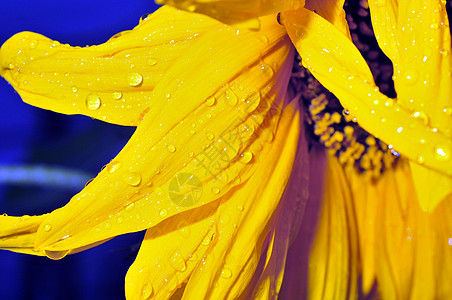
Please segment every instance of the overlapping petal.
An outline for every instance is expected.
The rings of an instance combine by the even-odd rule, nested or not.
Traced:
[[[157,3],[162,4],[169,4],[181,9],[207,15],[217,19],[227,24],[233,24],[248,28],[257,29],[261,26],[258,17],[264,16],[272,14],[275,15],[279,12],[289,10],[296,9],[304,5],[304,0],[293,0],[289,1],[279,0],[274,1],[256,0],[179,0],[156,0]]]
[[[213,299],[226,298],[235,299],[242,294],[253,274],[260,256],[260,249],[269,230],[270,222],[279,202],[274,200],[280,198],[288,179],[296,152],[299,133],[299,115],[297,105],[293,103],[289,107],[285,108],[272,143],[264,145],[263,151],[266,155],[256,160],[257,169],[254,175],[236,189],[232,190],[215,202],[173,217],[155,228],[149,229],[136,260],[129,271],[126,282],[126,295],[133,299],[139,299],[143,293],[151,295],[150,288],[152,284],[152,294],[157,299],[167,299],[184,282],[189,279],[184,289],[184,299]]]
[[[444,185],[435,191],[431,189],[429,190],[435,193],[428,198],[421,194],[419,199],[424,209],[431,210],[450,192],[451,186],[450,182],[452,174],[452,161],[451,157],[452,141],[445,128],[439,128],[433,129],[425,124],[424,120],[398,102],[379,93],[368,67],[361,55],[348,38],[342,34],[330,23],[314,13],[305,9],[283,13],[283,21],[292,40],[303,58],[304,65],[308,67],[320,82],[337,96],[343,104],[358,121],[362,127],[387,143],[393,145],[395,149],[415,162],[420,163],[437,173],[437,176],[443,179]]]
[[[237,30],[216,22],[216,26],[197,39],[190,48],[186,49],[183,56],[176,59],[150,94],[153,105],[143,116],[139,127],[129,142],[114,160],[88,185],[64,207],[49,214],[40,226],[36,235],[35,248],[65,254],[72,249],[79,248],[120,234],[149,228],[174,215],[208,203],[220,197],[242,181],[247,180],[256,170],[254,161],[258,159],[264,143],[272,140],[276,128],[275,123],[269,122],[274,115],[278,116],[283,104],[281,100],[286,90],[292,64],[292,48],[285,34],[284,28],[278,25],[275,16],[261,19],[262,31]],[[179,190],[178,182],[191,179],[191,185],[203,186],[204,191],[198,196]],[[199,15],[172,10],[175,15],[184,14],[191,16],[193,23],[198,24]]]
[[[152,92],[168,70],[196,40],[211,28],[218,27],[218,23],[210,18],[201,16],[195,17],[187,13],[180,13],[170,7],[163,7],[142,21],[135,29],[118,34],[102,45],[81,48],[64,45],[33,32],[22,32],[9,39],[1,48],[0,65],[0,74],[10,82],[25,102],[35,106],[66,114],[82,114],[115,124],[136,126],[143,111],[154,105]]]

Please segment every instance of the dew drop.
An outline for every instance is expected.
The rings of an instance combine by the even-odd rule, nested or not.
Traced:
[[[296,31],[296,35],[299,37],[303,39],[307,37],[308,33],[308,32],[307,28],[303,26],[304,27],[299,27]]]
[[[170,144],[167,148],[169,152],[174,153],[176,151],[176,147],[174,145]]]
[[[185,261],[182,256],[179,252],[176,252],[170,257],[169,262],[170,266],[174,268],[177,271],[182,272],[186,270],[186,266]]]
[[[122,221],[124,221],[122,217],[118,217],[116,220],[117,223],[120,224],[124,222]]]
[[[254,155],[250,152],[246,152],[241,155],[240,162],[245,163],[245,164],[250,162],[252,160],[253,156]]]
[[[422,111],[417,111],[413,113],[413,117],[414,117],[420,120],[426,125],[428,125],[429,121],[429,119],[427,115]]]
[[[221,191],[220,190],[218,187],[214,187],[211,189],[212,193],[217,194]]]
[[[57,251],[44,250],[46,256],[51,259],[54,260],[58,260],[64,258],[69,252],[69,250]]]
[[[444,161],[450,159],[450,154],[451,150],[449,146],[447,145],[442,145],[440,146],[435,148],[435,150],[436,156],[438,160],[442,160]]]
[[[215,97],[211,96],[213,97],[209,97],[205,102],[206,105],[210,107],[211,106],[213,106],[216,102],[216,101]]]
[[[78,90],[79,89],[75,86],[72,86],[71,88],[74,93],[76,93]]]
[[[145,299],[146,300],[151,298],[153,291],[153,287],[149,282],[144,285],[142,292],[143,299]]]
[[[166,209],[162,209],[159,211],[159,215],[163,218],[165,218],[166,217],[168,213]]]
[[[121,93],[123,92],[113,92],[112,94],[112,98],[117,100],[121,99],[123,94]]]
[[[99,96],[95,93],[90,93],[86,98],[86,102],[85,100],[86,107],[90,110],[98,110],[101,105],[101,100]]]
[[[53,227],[49,224],[46,224],[44,227],[44,231],[49,232],[52,228]]]
[[[123,175],[123,179],[126,184],[133,186],[138,186],[141,182],[141,177],[140,173],[136,172],[128,172]]]
[[[206,239],[205,237],[201,243],[206,246],[208,246],[209,245],[211,241],[210,237],[206,237]]]
[[[238,98],[236,94],[230,89],[226,91],[225,96],[225,102],[229,105],[233,107],[237,105],[238,101]]]
[[[137,86],[141,84],[143,80],[143,78],[141,74],[137,73],[132,73],[128,75],[128,82],[130,86]]]
[[[232,271],[230,269],[224,268],[221,273],[221,277],[225,278],[226,279],[230,278],[232,275]]]
[[[208,132],[207,131],[206,136],[208,140],[213,140],[214,138],[214,134],[212,132]]]
[[[122,164],[123,163],[119,162],[112,161],[112,163],[111,161],[109,165],[108,163],[107,170],[109,173],[113,173],[119,169],[122,165]]]
[[[130,203],[130,204],[126,206],[125,211],[127,212],[131,212],[134,208],[135,207],[134,203]]]
[[[260,67],[263,72],[265,76],[270,77],[272,77],[274,73],[274,72],[273,68],[269,65],[265,63],[262,63],[261,67]]]
[[[150,58],[148,61],[148,64],[151,66],[155,66],[158,62],[158,60],[154,58]]]

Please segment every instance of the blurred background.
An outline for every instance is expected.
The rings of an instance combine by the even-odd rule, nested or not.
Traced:
[[[0,78],[0,212],[13,216],[43,214],[65,205],[73,195],[82,189],[86,182],[91,178],[121,150],[133,132],[134,128],[111,125],[82,116],[66,116],[32,107],[22,102],[19,96],[4,79]],[[128,268],[132,263],[144,233],[137,233],[118,237],[107,243],[82,253],[69,256],[59,261],[53,261],[47,258],[30,256],[0,250],[0,299],[124,299],[124,279]],[[38,1],[20,0],[0,0],[0,44],[4,43],[9,37],[21,31],[34,31],[55,40],[75,46],[83,46],[103,43],[118,32],[130,29],[137,25],[141,16],[154,11],[157,7],[152,0],[42,0]]]

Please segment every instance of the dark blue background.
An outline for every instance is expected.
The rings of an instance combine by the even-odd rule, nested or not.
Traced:
[[[107,124],[82,116],[66,116],[32,107],[22,102],[19,95],[0,77],[0,168],[7,165],[30,165],[61,166],[88,173],[94,177],[103,165],[107,164],[120,150],[133,132],[133,128],[124,127]],[[0,251],[0,299],[124,299],[124,276],[134,258],[143,233],[138,233],[119,237],[94,249],[56,261],[45,258],[12,253],[7,251]],[[0,0],[0,45],[14,34],[24,30],[37,32],[64,43],[82,46],[102,43],[115,33],[133,28],[138,22],[141,15],[152,12],[156,7],[152,0],[35,0]],[[83,185],[76,189],[26,185],[6,184],[0,181],[0,214],[16,215],[45,213],[64,205]]]

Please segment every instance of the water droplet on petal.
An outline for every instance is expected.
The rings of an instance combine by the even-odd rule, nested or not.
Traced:
[[[216,102],[216,101],[215,97],[211,96],[213,97],[209,97],[205,102],[206,105],[210,107],[211,106],[213,106]]]
[[[269,65],[265,63],[262,63],[261,68],[261,69],[265,75],[265,76],[270,77],[272,77],[274,73],[274,72],[273,68]]]
[[[75,94],[78,90],[79,89],[75,86],[72,86],[72,90]]]
[[[116,220],[117,223],[119,224],[123,223],[123,218],[122,217],[118,217]]]
[[[165,209],[161,209],[159,213],[159,215],[163,218],[165,218],[167,215],[167,210]]]
[[[131,212],[134,208],[135,204],[134,206],[134,203],[130,203],[130,204],[126,206],[125,211],[127,212]]]
[[[58,251],[44,250],[46,256],[51,259],[54,260],[58,260],[64,258],[69,252],[69,250]]]
[[[128,172],[123,175],[123,180],[129,185],[134,186],[138,186],[141,182],[141,177],[140,173],[136,172]]]
[[[427,115],[422,111],[415,111],[417,112],[413,113],[413,117],[414,117],[421,120],[425,125],[428,125],[429,121],[429,119]]]
[[[225,278],[226,279],[230,278],[232,275],[232,271],[230,269],[224,268],[221,273],[221,277]]]
[[[214,187],[211,189],[212,193],[217,194],[221,191],[220,190],[218,187]]]
[[[451,150],[449,146],[447,145],[442,145],[440,146],[435,148],[435,150],[436,156],[438,160],[446,160],[450,159]]]
[[[253,156],[254,155],[250,152],[246,152],[241,155],[240,162],[244,163],[248,163],[252,160]]]
[[[142,292],[143,299],[147,300],[151,298],[153,291],[153,285],[152,287],[151,283],[147,282],[144,286]]]
[[[92,93],[87,96],[86,101],[85,103],[87,108],[90,110],[98,110],[101,105],[101,100],[99,96],[95,93]]]
[[[49,224],[46,224],[44,227],[44,231],[49,232],[52,228],[53,227]]]
[[[123,94],[121,93],[123,92],[113,92],[112,95],[113,99],[119,100],[120,99],[121,99]]]
[[[236,94],[230,89],[226,91],[225,96],[225,101],[228,105],[232,106],[236,106],[238,102],[238,98]]]
[[[137,86],[141,84],[143,80],[143,78],[141,74],[137,73],[132,73],[128,75],[128,82],[130,86]]]
[[[182,272],[186,270],[186,266],[185,261],[181,254],[179,252],[175,252],[170,258],[169,260],[169,264],[177,271]]]
[[[111,163],[107,165],[107,169],[109,173],[113,173],[117,170],[123,165],[121,164],[123,163],[119,162],[111,161],[113,162],[109,162]]]
[[[415,85],[418,79],[418,74],[416,70],[407,70],[409,71],[405,71],[402,75],[402,80],[405,85],[410,86]]]
[[[37,47],[38,43],[38,41],[34,39],[30,41],[30,47],[31,49],[35,49]]]
[[[212,132],[208,132],[207,131],[206,136],[208,140],[213,140],[214,138],[214,134]]]
[[[174,153],[176,151],[176,147],[174,145],[170,144],[167,148],[169,152]]]
[[[155,66],[158,62],[158,60],[154,58],[150,58],[148,61],[148,64],[151,66]]]

